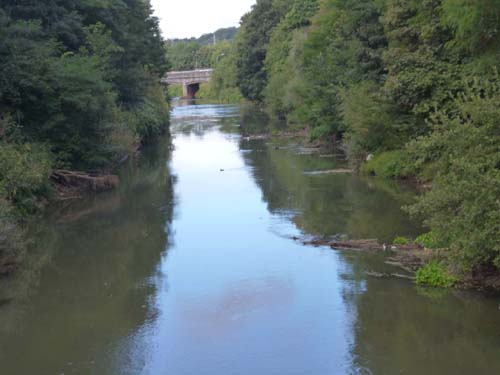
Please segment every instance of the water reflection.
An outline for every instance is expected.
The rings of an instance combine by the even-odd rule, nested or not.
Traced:
[[[410,281],[372,278],[365,273],[369,270],[385,271],[384,255],[333,251],[328,248],[309,248],[289,239],[293,235],[346,235],[390,241],[396,235],[416,235],[421,229],[399,208],[415,198],[410,187],[344,174],[313,174],[307,172],[343,167],[343,160],[307,154],[289,142],[246,140],[239,135],[242,129],[259,129],[262,118],[236,106],[187,105],[175,107],[172,117],[172,144],[168,141],[144,152],[138,165],[133,163],[123,170],[123,185],[118,192],[54,209],[37,228],[37,243],[22,274],[2,285],[0,295],[10,302],[0,305],[0,357],[2,374],[117,374],[230,375],[431,374],[500,374],[500,316],[497,301],[472,294],[445,293],[416,289]]]
[[[120,191],[57,207],[45,218],[27,266],[6,285],[17,285],[23,287],[6,291],[14,301],[0,310],[0,360],[3,374],[28,374],[91,373],[109,373],[113,363],[109,356],[116,357],[120,367],[129,354],[126,338],[156,316],[157,312],[151,302],[156,290],[157,267],[169,244],[169,224],[172,220],[173,180],[168,168],[168,139],[156,147],[144,151],[138,163],[132,162],[122,171]]]
[[[297,152],[298,147],[282,147],[271,142],[260,140],[242,141],[241,145],[246,163],[251,166],[254,178],[261,188],[269,210],[280,215],[289,214],[290,218],[304,234],[328,236],[346,234],[354,238],[375,238],[389,243],[397,235],[416,236],[421,230],[417,224],[413,222],[400,208],[404,205],[410,203],[416,195],[410,188],[393,182],[373,179],[366,179],[348,174],[314,174],[309,171],[331,170],[344,167],[345,161],[332,158],[326,158]]]

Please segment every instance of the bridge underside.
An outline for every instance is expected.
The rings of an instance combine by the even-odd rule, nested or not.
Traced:
[[[200,87],[200,83],[192,83],[190,84],[183,84],[183,99],[195,99],[196,97],[196,93],[199,91]]]

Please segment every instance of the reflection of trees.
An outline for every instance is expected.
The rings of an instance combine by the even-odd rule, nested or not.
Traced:
[[[268,131],[268,126],[270,119],[266,112],[262,110],[251,104],[241,106],[240,114],[241,122],[241,127],[243,134],[247,135],[267,133]]]
[[[89,361],[92,357],[90,350],[98,352],[107,349],[100,346],[122,338],[144,324],[154,312],[149,303],[155,293],[156,285],[153,279],[161,259],[168,247],[169,235],[168,227],[173,215],[173,180],[167,164],[169,157],[169,143],[166,139],[160,145],[144,150],[138,163],[133,161],[123,170],[120,189],[112,194],[100,195],[64,208],[54,215],[58,223],[47,224],[46,232],[55,239],[47,243],[38,241],[39,253],[52,254],[51,259],[44,261],[45,266],[38,277],[38,285],[29,285],[35,289],[30,297],[13,295],[15,301],[6,308],[18,315],[23,328],[22,334],[6,332],[0,339],[2,363],[7,363],[6,357],[16,362],[17,373],[31,373],[27,367],[25,372],[21,371],[22,364],[16,359],[23,355],[25,365],[34,367],[41,364],[47,364],[47,369],[39,368],[41,374],[45,370],[55,374],[53,366],[62,364],[50,360]],[[50,352],[44,352],[43,348],[50,335]],[[28,358],[37,354],[48,357],[40,362],[41,358]],[[45,239],[43,232],[35,238]],[[24,310],[23,305],[30,307]]]
[[[352,365],[349,373],[355,374],[394,375],[403,373],[411,375],[428,374],[487,374],[500,373],[500,362],[498,358],[500,317],[497,304],[455,295],[429,297],[429,292],[416,291],[412,283],[396,279],[382,279],[366,276],[366,270],[394,272],[393,268],[384,264],[385,254],[369,254],[345,251],[340,254],[343,261],[338,269],[341,281],[342,294],[348,313],[352,318]],[[244,141],[240,143],[245,161],[251,168],[254,179],[261,189],[269,211],[276,215],[292,215],[294,223],[306,234],[325,235],[345,233],[358,238],[378,238],[383,241],[390,241],[397,235],[415,235],[419,230],[419,226],[411,222],[400,207],[412,201],[415,195],[410,189],[394,182],[346,175],[303,175],[304,170],[336,169],[335,161],[306,155],[298,155],[292,150],[277,149],[263,141]]]
[[[209,104],[192,106],[196,104],[200,101],[192,102],[180,101],[175,104],[178,115],[172,117],[171,124],[176,134],[189,135],[193,134],[201,140],[209,130],[220,127],[223,132],[228,133],[235,133],[239,130],[234,121],[238,118],[239,106],[219,105]]]
[[[324,235],[347,234],[356,238],[377,238],[383,241],[390,241],[397,235],[410,235],[416,232],[415,224],[410,222],[406,214],[401,210],[401,206],[410,201],[414,195],[399,185],[371,179],[364,179],[346,174],[306,175],[304,171],[338,168],[336,160],[322,158],[312,155],[300,155],[292,150],[278,149],[261,141],[242,142],[242,148],[251,149],[244,156],[246,161],[252,168],[255,180],[261,188],[270,211],[276,213],[282,211],[295,212],[294,223],[307,234]]]
[[[468,296],[443,295],[435,299],[415,293],[413,285],[398,280],[369,278],[366,282],[366,292],[353,297],[351,302],[356,305],[357,315],[355,330],[355,344],[353,348],[354,367],[366,369],[360,373],[393,375],[402,373],[410,375],[431,374],[487,374],[500,373],[500,363],[498,355],[498,328],[500,321],[495,304],[486,302],[481,299],[474,300]]]

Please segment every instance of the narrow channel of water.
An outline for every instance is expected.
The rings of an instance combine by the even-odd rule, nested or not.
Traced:
[[[500,300],[469,293],[416,288],[409,280],[371,278],[366,272],[388,269],[382,256],[302,246],[290,238],[299,235],[347,235],[354,238],[377,238],[388,242],[398,235],[416,235],[421,230],[400,208],[416,197],[410,188],[395,183],[345,174],[310,173],[342,167],[342,162],[331,155],[312,155],[287,141],[248,140],[239,135],[241,127],[259,126],[244,122],[255,118],[237,106],[179,104],[172,112],[172,137],[145,151],[137,162],[132,162],[122,171],[120,190],[79,202],[55,206],[33,230],[34,246],[24,268],[12,278],[0,281],[0,375],[41,374],[252,375],[433,374],[500,374]]]

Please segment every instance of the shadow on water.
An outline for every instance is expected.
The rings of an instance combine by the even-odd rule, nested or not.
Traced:
[[[376,239],[389,243],[398,235],[413,237],[421,232],[420,226],[414,222],[402,211],[401,207],[412,202],[415,198],[415,192],[409,187],[394,182],[356,176],[349,174],[312,174],[307,172],[313,171],[330,170],[344,167],[344,161],[331,158],[323,158],[316,155],[301,154],[296,147],[282,148],[272,143],[260,140],[241,141],[245,161],[250,166],[255,180],[262,190],[264,199],[268,204],[270,212],[288,216],[305,235],[330,236],[345,234],[352,238],[361,239]]]
[[[143,326],[157,314],[151,300],[155,294],[159,260],[166,256],[171,238],[169,229],[173,214],[173,187],[175,180],[169,170],[169,139],[164,139],[159,145],[145,149],[138,161],[131,161],[121,171],[121,185],[118,191],[52,207],[49,213],[32,229],[35,240],[23,270],[1,285],[1,294],[13,299],[8,305],[0,308],[0,361],[2,374],[32,374],[36,370],[37,374],[76,373],[106,373],[112,366],[108,357],[104,363],[102,353],[113,352],[117,362],[126,362],[130,349],[124,345],[126,336]]]

